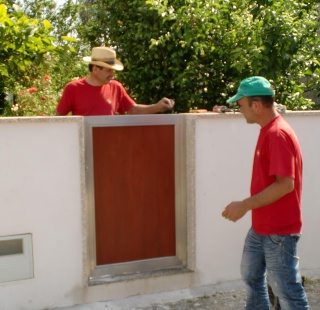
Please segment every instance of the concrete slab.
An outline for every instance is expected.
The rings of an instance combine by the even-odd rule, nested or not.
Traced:
[[[227,282],[222,284],[210,285],[176,291],[165,292],[147,295],[137,296],[127,298],[118,300],[107,301],[99,302],[88,304],[77,305],[69,307],[57,308],[60,310],[132,310],[137,309],[146,308],[153,304],[163,304],[162,309],[171,309],[164,304],[177,302],[182,300],[193,299],[198,297],[209,296],[217,292],[224,292],[228,291],[244,289],[244,285],[242,281],[237,281]]]

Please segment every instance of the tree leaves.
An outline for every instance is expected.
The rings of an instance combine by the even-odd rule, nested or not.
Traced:
[[[14,68],[14,62],[19,60],[26,67],[16,64],[20,72],[29,68],[27,62],[42,62],[38,54],[49,52],[57,52],[50,64],[51,77],[61,88],[68,80],[85,72],[81,56],[89,55],[92,47],[105,45],[115,48],[119,59],[125,64],[125,70],[117,75],[117,79],[123,82],[131,96],[140,103],[154,103],[164,96],[174,98],[176,102],[175,111],[184,112],[193,107],[204,108],[211,110],[213,106],[225,104],[228,97],[234,94],[239,83],[244,78],[254,75],[261,75],[272,81],[276,89],[277,101],[287,105],[287,109],[298,109],[311,108],[313,103],[303,97],[304,92],[312,90],[320,92],[320,66],[318,58],[320,46],[318,31],[319,14],[317,1],[280,0],[276,1],[262,0],[209,0],[97,0],[93,1],[81,0],[74,3],[70,0],[57,13],[55,3],[48,0],[27,0],[24,11],[10,10],[11,17],[1,22],[1,16],[8,16],[6,8],[0,5],[0,56],[4,62],[8,64],[8,53],[21,57],[12,57],[6,71],[0,67],[0,72],[3,76]],[[23,12],[28,12],[28,19]]]

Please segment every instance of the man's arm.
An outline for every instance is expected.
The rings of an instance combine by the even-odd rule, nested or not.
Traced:
[[[174,106],[174,101],[170,99],[163,97],[158,103],[150,105],[137,104],[132,107],[128,112],[128,114],[134,115],[137,114],[153,114],[163,112],[170,109],[171,110]]]
[[[255,195],[241,201],[236,201],[232,202],[226,207],[222,213],[222,216],[231,221],[235,222],[244,216],[248,211],[268,205],[278,200],[287,194],[293,191],[294,187],[294,179],[289,177],[276,176],[276,181],[259,193]]]

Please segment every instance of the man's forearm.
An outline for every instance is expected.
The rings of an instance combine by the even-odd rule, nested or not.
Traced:
[[[241,201],[234,201],[227,205],[222,213],[222,216],[234,222],[238,220],[244,216],[248,211],[268,205],[275,202],[280,199],[287,194],[291,192],[294,188],[294,179],[287,177],[277,177],[275,182],[270,185],[259,193]]]
[[[128,114],[132,115],[139,114],[155,114],[159,112],[161,112],[156,104],[147,105],[139,104],[138,104],[134,106],[128,111]]]
[[[141,104],[137,104],[131,108],[128,112],[128,114],[153,114],[157,113],[164,112],[173,108],[175,103],[174,104],[174,100],[164,97],[158,102],[154,104],[148,105]]]
[[[276,181],[259,193],[246,199],[243,201],[245,205],[247,210],[250,210],[265,206],[275,202],[280,199],[287,194],[291,192],[294,188],[294,179],[286,177],[279,177]]]

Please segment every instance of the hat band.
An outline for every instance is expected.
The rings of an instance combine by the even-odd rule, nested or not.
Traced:
[[[114,65],[115,64],[115,60],[101,59],[96,58],[92,58],[92,61],[98,61],[106,63],[110,65]]]

